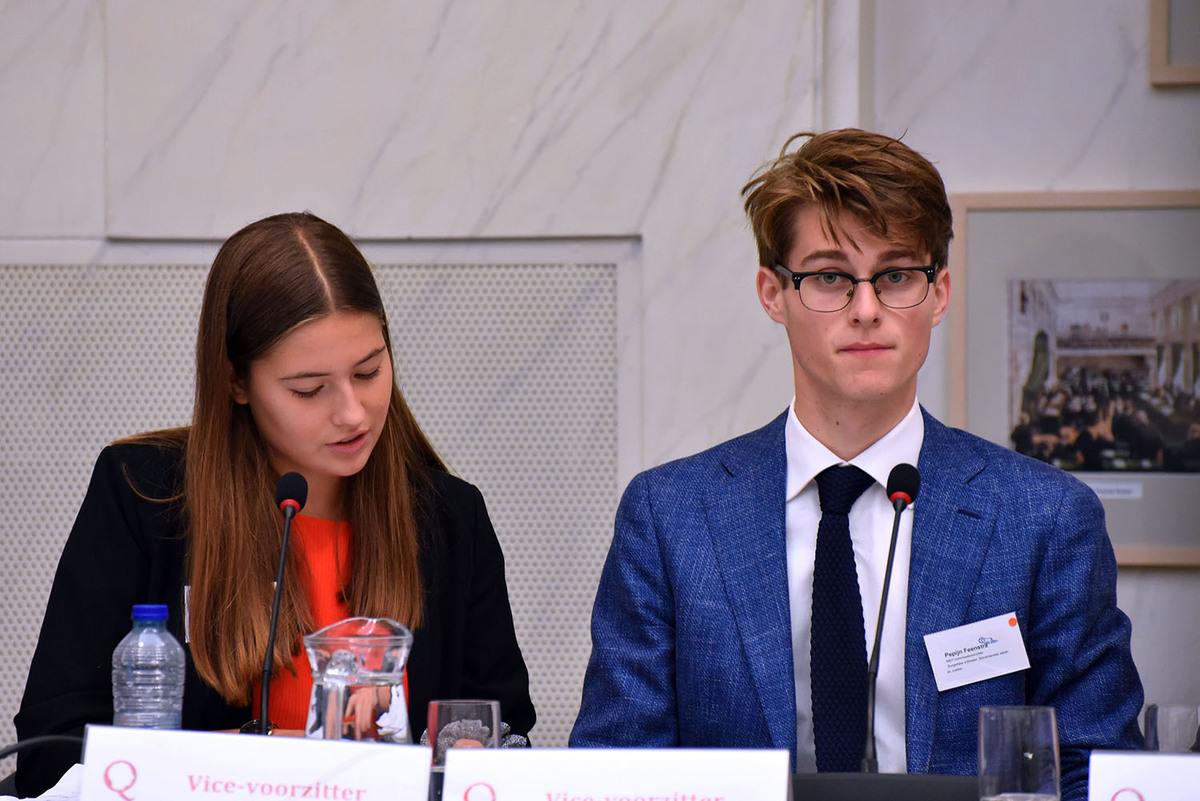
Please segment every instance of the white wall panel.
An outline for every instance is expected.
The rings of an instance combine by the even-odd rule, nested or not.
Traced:
[[[0,237],[95,237],[104,235],[104,31],[102,5],[98,0],[11,0],[0,4]]]

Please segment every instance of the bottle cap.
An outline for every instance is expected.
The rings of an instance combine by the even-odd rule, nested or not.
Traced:
[[[132,609],[132,621],[141,621],[166,620],[168,616],[168,607],[164,604],[135,604]]]

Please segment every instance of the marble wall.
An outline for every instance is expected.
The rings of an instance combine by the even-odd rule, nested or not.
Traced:
[[[851,121],[840,100],[857,85],[857,5],[765,0],[737,4],[648,2],[584,3],[246,2],[227,0],[184,8],[154,3],[68,0],[59,3],[9,2],[3,34],[12,54],[0,75],[4,153],[0,157],[0,237],[17,238],[219,239],[266,212],[302,207],[329,217],[358,237],[419,238],[640,236],[642,242],[643,370],[657,379],[645,388],[642,444],[647,464],[685,453],[764,420],[780,406],[789,386],[781,341],[758,309],[752,288],[755,253],[740,213],[738,188],[792,131]],[[848,89],[830,97],[820,74],[836,75]],[[697,325],[718,317],[722,326]],[[826,29],[837,39],[824,47]]]
[[[308,208],[342,225],[355,237],[385,240],[549,239],[637,237],[641,261],[630,318],[638,348],[622,355],[640,375],[640,398],[622,401],[622,434],[634,452],[623,473],[699,449],[764,422],[786,404],[791,386],[786,344],[754,300],[754,245],[740,214],[738,188],[794,131],[857,124],[900,135],[939,164],[951,191],[1200,187],[1200,88],[1151,89],[1146,71],[1146,5],[1125,0],[991,3],[984,0],[749,0],[745,2],[634,0],[595,3],[390,0],[169,4],[138,0],[7,0],[0,10],[0,262],[101,262],[111,247],[165,248],[179,242],[219,240],[252,219],[283,209]],[[1139,665],[1162,701],[1200,697],[1200,679],[1173,660],[1200,658],[1196,629],[1147,636],[1151,616],[1183,622],[1200,599],[1200,579],[1192,571],[1123,571],[1121,600],[1135,617]],[[921,379],[921,399],[936,415],[946,412],[945,334],[940,333]]]

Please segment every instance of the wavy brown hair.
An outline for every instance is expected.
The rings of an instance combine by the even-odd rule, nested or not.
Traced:
[[[824,230],[834,243],[844,238],[856,245],[837,225],[839,214],[848,213],[874,235],[886,241],[909,241],[931,255],[933,265],[944,268],[952,234],[952,216],[944,184],[936,168],[924,157],[896,139],[876,133],[850,128],[818,133],[799,133],[786,140],[778,158],[763,167],[743,188],[744,204],[757,243],[760,266],[783,265],[793,244],[796,216],[803,208],[816,207]],[[806,140],[792,153],[787,152],[797,140]]]
[[[282,540],[282,519],[273,502],[276,475],[269,465],[267,446],[254,425],[249,407],[233,402],[230,379],[247,377],[250,364],[298,326],[337,311],[367,311],[379,319],[389,354],[393,353],[383,304],[368,262],[342,230],[306,212],[267,217],[240,230],[221,246],[208,277],[200,317],[196,356],[195,401],[191,428],[152,432],[136,439],[184,449],[186,457],[182,498],[189,558],[187,573],[190,586],[190,648],[199,675],[231,704],[246,705],[261,669],[267,642],[273,587]],[[363,470],[346,481],[346,512],[352,528],[351,572],[343,593],[353,615],[392,617],[415,629],[422,623],[424,594],[419,568],[419,528],[431,470],[445,468],[410,411],[393,379],[389,408],[380,437]],[[275,648],[275,667],[291,669],[298,637],[314,628],[299,578],[299,557],[292,550],[286,567]]]

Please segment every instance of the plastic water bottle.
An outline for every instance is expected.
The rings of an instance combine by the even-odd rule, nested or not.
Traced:
[[[114,712],[114,725],[139,728],[180,729],[185,668],[185,656],[182,647],[166,628],[167,606],[159,604],[139,604],[132,607],[133,628],[118,645],[113,654],[112,673]]]

